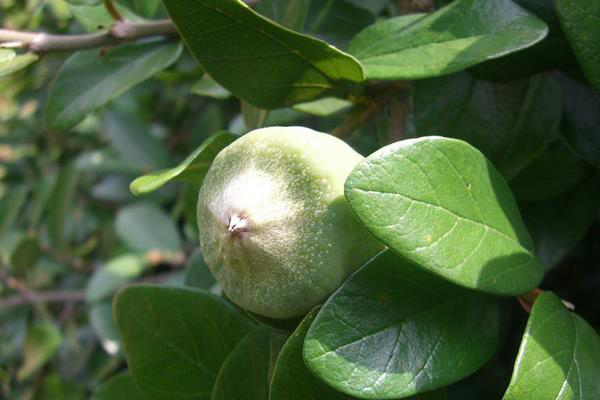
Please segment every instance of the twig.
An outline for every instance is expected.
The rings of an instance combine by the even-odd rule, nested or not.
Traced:
[[[64,291],[30,292],[26,298],[21,294],[14,295],[6,297],[0,300],[0,310],[23,305],[41,303],[54,303],[75,302],[84,301],[84,291],[78,290],[66,290]]]
[[[113,18],[113,19],[118,21],[123,20],[123,18],[119,11],[116,8],[114,4],[111,0],[104,0],[104,5],[107,11]]]
[[[60,35],[49,34],[41,32],[28,32],[0,29],[0,47],[23,48],[39,54],[62,51],[70,51],[109,46],[153,36],[170,35],[176,34],[176,28],[169,19],[144,22],[116,21],[110,29],[88,34]]]

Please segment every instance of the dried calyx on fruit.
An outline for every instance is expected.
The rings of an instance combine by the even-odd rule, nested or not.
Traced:
[[[200,246],[207,264],[228,297],[235,303],[252,312],[273,318],[290,318],[304,314],[338,288],[345,278],[384,248],[356,220],[346,202],[343,188],[346,178],[363,157],[344,142],[330,135],[299,127],[272,127],[252,131],[222,150],[215,159],[200,189],[198,203],[198,223],[200,235]]]

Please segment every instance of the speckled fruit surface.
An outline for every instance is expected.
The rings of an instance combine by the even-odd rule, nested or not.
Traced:
[[[338,288],[345,278],[384,248],[358,222],[351,212],[344,197],[344,183],[346,178],[363,157],[342,141],[330,135],[299,127],[272,127],[251,131],[221,151],[215,159],[200,190],[197,208],[200,246],[207,264],[227,296],[235,303],[252,312],[272,318],[290,318],[304,314]]]

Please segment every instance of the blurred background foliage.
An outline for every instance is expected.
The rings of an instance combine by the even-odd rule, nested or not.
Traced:
[[[150,194],[136,198],[129,190],[130,181],[143,174],[176,165],[212,134],[225,129],[239,135],[256,126],[267,113],[265,125],[301,125],[337,134],[365,156],[391,141],[432,133],[451,136],[456,132],[486,153],[509,179],[535,241],[537,252],[550,270],[542,286],[576,305],[578,312],[593,326],[600,327],[600,226],[598,222],[599,154],[592,149],[600,149],[600,99],[597,92],[587,86],[552,12],[543,1],[520,0],[550,25],[551,35],[533,48],[446,77],[415,81],[410,95],[404,83],[372,84],[360,101],[333,100],[264,112],[244,106],[203,72],[185,50],[175,63],[125,93],[66,132],[50,129],[43,118],[50,86],[68,53],[53,53],[21,72],[0,78],[0,257],[2,286],[0,296],[0,399],[86,399],[105,379],[126,367],[112,317],[111,297],[118,288],[130,282],[150,282],[218,290],[196,250],[195,206],[197,186],[173,182]],[[61,33],[90,32],[111,24],[111,17],[99,1],[89,0],[0,0],[0,19],[4,28]],[[345,49],[357,32],[379,19],[405,13],[410,2],[412,11],[429,11],[432,2],[330,0],[311,3],[304,31]],[[501,345],[493,360],[475,375],[449,388],[449,399],[500,397],[508,382],[527,316],[513,299],[503,300]],[[124,16],[134,19],[165,17],[158,1],[119,1],[115,3]]]

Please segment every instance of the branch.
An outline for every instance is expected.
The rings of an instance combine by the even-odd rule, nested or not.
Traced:
[[[71,51],[115,45],[126,42],[154,36],[172,35],[176,34],[176,30],[170,19],[144,22],[116,21],[110,29],[88,34],[62,35],[57,35],[40,32],[28,32],[0,29],[0,47],[11,48],[23,48],[38,54],[61,51]]]
[[[6,297],[0,300],[0,310],[23,305],[39,303],[51,303],[74,302],[79,302],[84,300],[84,291],[76,290],[69,291],[58,291],[36,292],[29,292],[27,296],[19,295],[14,295]]]

